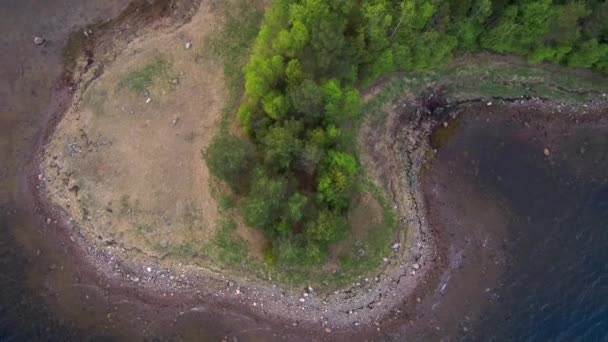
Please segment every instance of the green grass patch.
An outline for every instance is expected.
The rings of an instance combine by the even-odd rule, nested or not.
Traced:
[[[164,75],[166,75],[170,67],[170,63],[162,56],[155,56],[153,61],[135,70],[128,72],[122,79],[119,85],[121,88],[126,87],[140,94],[145,94],[157,79]]]
[[[181,244],[174,247],[169,250],[169,254],[175,257],[184,258],[196,258],[204,254],[202,250],[201,246],[191,242],[187,242]],[[160,247],[159,250],[164,250],[164,248]]]
[[[236,230],[236,224],[233,219],[224,217],[220,223],[220,227],[212,243],[212,244],[216,249],[217,258],[223,263],[229,266],[238,266],[248,259],[248,251],[245,242],[236,238],[233,234]]]
[[[390,247],[395,238],[398,226],[395,217],[395,212],[386,197],[383,189],[369,181],[366,181],[365,186],[366,190],[370,192],[374,198],[381,205],[383,212],[383,219],[381,223],[368,228],[365,238],[361,240],[347,239],[346,243],[355,247],[346,253],[340,256],[340,271],[335,274],[330,279],[329,283],[336,287],[344,286],[371,273],[382,265],[384,257],[390,256],[392,252]]]

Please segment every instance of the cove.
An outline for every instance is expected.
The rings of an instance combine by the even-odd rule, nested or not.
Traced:
[[[461,309],[450,316],[461,337],[477,340],[604,340],[608,335],[607,317],[608,232],[608,128],[602,119],[606,113],[601,109],[595,114],[582,110],[575,114],[562,107],[561,113],[541,107],[521,105],[492,110],[478,106],[459,117],[459,126],[440,149],[431,164],[426,181],[430,217],[433,223],[442,226],[451,241],[450,254],[462,253],[465,260],[453,276],[465,285],[451,291],[469,295]],[[583,122],[582,118],[595,116],[600,119]],[[471,327],[470,323],[476,316],[480,320]],[[479,269],[471,270],[472,263],[480,265]],[[477,315],[473,312],[475,307],[482,308]]]

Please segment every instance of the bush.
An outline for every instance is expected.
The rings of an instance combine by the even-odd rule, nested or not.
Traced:
[[[221,179],[236,189],[246,181],[255,161],[255,152],[253,146],[248,141],[226,133],[222,133],[215,136],[207,149],[203,155],[211,174]]]
[[[307,225],[305,234],[308,241],[311,242],[322,245],[326,245],[329,243],[341,240],[345,237],[347,229],[347,222],[344,216],[340,213],[328,210],[322,210],[319,214],[316,220]]]

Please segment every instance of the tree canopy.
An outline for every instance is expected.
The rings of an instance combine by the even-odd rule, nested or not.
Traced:
[[[306,263],[322,262],[328,244],[343,237],[347,230],[345,219],[360,176],[357,152],[344,138],[355,134],[353,123],[360,115],[361,99],[357,88],[368,85],[383,74],[399,70],[430,70],[448,61],[458,51],[473,52],[481,49],[524,56],[532,62],[550,61],[577,67],[586,67],[608,73],[608,3],[604,1],[501,0],[273,0],[265,12],[265,17],[245,69],[245,98],[236,118],[250,143],[232,136],[216,138],[205,154],[210,172],[232,185],[247,184],[242,210],[247,225],[264,230],[273,241],[273,255],[280,260],[302,259]]]

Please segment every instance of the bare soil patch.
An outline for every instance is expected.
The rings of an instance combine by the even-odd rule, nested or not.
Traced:
[[[224,94],[222,69],[213,61],[201,58],[195,51],[204,48],[205,37],[213,30],[215,21],[208,4],[204,3],[191,22],[177,29],[160,34],[153,31],[131,42],[98,78],[93,78],[76,94],[73,106],[58,125],[52,140],[48,143],[44,165],[47,185],[46,190],[55,205],[64,210],[90,243],[102,245],[117,245],[122,248],[161,258],[189,244],[204,246],[212,237],[216,229],[217,207],[208,185],[209,177],[208,171],[201,159],[201,150],[205,148],[214,134],[222,113]]]

